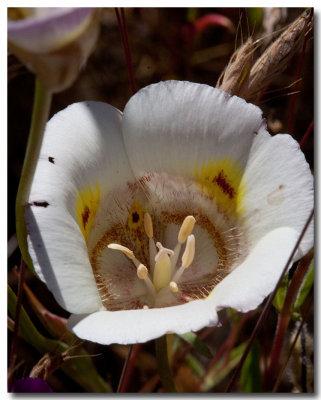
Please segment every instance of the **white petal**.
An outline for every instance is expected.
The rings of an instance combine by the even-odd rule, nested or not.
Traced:
[[[133,96],[127,104],[124,111],[123,131],[125,144],[132,167],[138,177],[145,175],[149,172],[161,172],[188,177],[194,177],[196,168],[200,168],[209,161],[217,161],[227,157],[245,167],[245,165],[252,141],[262,122],[261,111],[258,107],[247,103],[242,99],[235,97],[230,97],[227,93],[209,86],[186,82],[172,81],[166,81],[146,87]]]
[[[291,227],[300,233],[304,226],[313,208],[313,178],[308,164],[296,141],[289,135],[281,134],[271,137],[265,130],[261,129],[253,144],[243,179],[245,189],[243,221],[248,233],[248,238],[250,246],[255,244],[260,238],[270,231],[279,227]],[[311,223],[296,255],[296,260],[303,256],[313,245],[313,223]]]
[[[198,300],[183,305],[165,308],[158,308],[143,310],[119,311],[112,312],[104,311],[99,312],[89,315],[72,315],[68,321],[68,328],[80,338],[103,344],[119,343],[120,344],[141,343],[161,336],[169,332],[180,334],[198,330],[206,326],[218,324],[218,318],[214,307],[209,307],[208,300]]]
[[[264,236],[258,243],[244,262],[240,265],[217,285],[209,297],[209,301],[216,307],[230,307],[242,312],[246,312],[256,308],[264,299],[268,295],[272,292],[282,272],[295,245],[299,235],[294,229],[288,228],[278,228]]]
[[[30,253],[36,270],[45,281],[61,306],[71,312],[83,313],[96,311],[102,308],[88,254],[77,211],[77,200],[84,189],[88,198],[92,196],[93,207],[99,203],[99,199],[125,185],[133,179],[123,147],[121,133],[121,113],[112,107],[103,103],[87,102],[72,105],[54,116],[47,125],[43,143],[29,199],[30,206],[27,210],[26,215],[29,236],[28,240]],[[97,204],[94,202],[96,196]]]

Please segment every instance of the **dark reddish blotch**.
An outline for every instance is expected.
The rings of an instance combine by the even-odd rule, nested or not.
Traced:
[[[222,190],[225,194],[229,196],[230,199],[233,199],[235,195],[235,191],[233,187],[227,182],[226,176],[223,171],[224,170],[221,170],[218,175],[213,178],[212,182],[217,184]]]
[[[82,220],[84,229],[85,229],[88,222],[89,217],[90,215],[90,211],[88,206],[85,206],[84,210],[82,214]]]

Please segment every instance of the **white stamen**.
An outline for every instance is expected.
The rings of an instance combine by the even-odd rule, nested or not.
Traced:
[[[178,287],[176,282],[172,281],[169,283],[169,286],[172,292],[175,293],[178,291]]]
[[[139,279],[146,279],[148,275],[148,270],[146,266],[142,264],[140,264],[137,269],[137,275]]]
[[[146,234],[148,237],[149,238],[153,238],[153,225],[151,217],[149,213],[145,213],[144,216],[144,227]]]
[[[189,235],[187,239],[185,250],[182,257],[182,265],[184,268],[188,268],[192,262],[194,258],[195,254],[195,239],[194,235]]]
[[[179,282],[180,278],[184,272],[185,270],[186,269],[182,266],[181,265],[174,275],[172,279],[172,281]]]
[[[126,247],[115,243],[112,243],[107,246],[107,247],[111,249],[120,251],[128,257],[134,264],[137,268],[138,268],[141,263],[137,260],[133,252],[134,251],[132,251]]]
[[[120,251],[124,254],[130,259],[133,260],[135,257],[134,252],[129,249],[126,247],[119,244],[113,243],[112,243],[107,246],[107,247],[111,249]]]
[[[183,243],[185,242],[188,237],[192,232],[196,221],[194,217],[192,216],[187,216],[184,220],[181,226],[178,236],[178,242],[182,244]]]
[[[149,276],[147,267],[145,265],[141,264],[140,264],[137,269],[137,274],[138,278],[144,280],[148,290],[153,297],[157,295],[156,294],[155,288]]]
[[[179,282],[179,280],[186,268],[188,268],[191,264],[194,258],[195,254],[195,239],[194,235],[189,235],[186,245],[185,250],[182,257],[182,264],[178,270],[177,270],[172,279],[172,281]]]

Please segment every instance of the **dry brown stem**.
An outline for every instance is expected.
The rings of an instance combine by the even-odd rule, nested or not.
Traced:
[[[239,91],[244,79],[249,72],[253,64],[254,56],[254,52],[258,45],[250,36],[245,43],[234,52],[226,68],[220,76],[217,83],[216,87],[221,89],[228,93],[233,94],[238,94]]]
[[[262,43],[264,38],[257,40],[255,43],[251,38],[234,53],[225,71],[220,77],[216,86],[225,91],[233,95],[238,95],[248,101],[254,101],[265,87],[275,79],[279,74],[285,70],[293,56],[300,47],[305,37],[312,30],[313,16],[313,10],[308,10],[301,14],[263,53],[254,64],[251,60],[254,50]]]

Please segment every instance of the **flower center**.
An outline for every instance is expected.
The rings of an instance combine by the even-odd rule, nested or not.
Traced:
[[[137,269],[137,278],[143,280],[150,295],[155,299],[159,294],[164,295],[168,292],[175,293],[179,291],[179,286],[180,280],[185,270],[190,266],[193,261],[195,253],[195,238],[192,232],[196,221],[193,216],[187,216],[184,220],[180,228],[177,239],[177,244],[173,250],[166,248],[159,242],[155,243],[153,235],[153,224],[150,214],[145,213],[144,218],[144,229],[149,241],[149,269],[135,257],[133,251],[122,245],[114,243],[109,244],[107,248],[119,251],[126,255],[133,263]],[[185,249],[179,263],[179,256],[181,248],[185,243]]]

